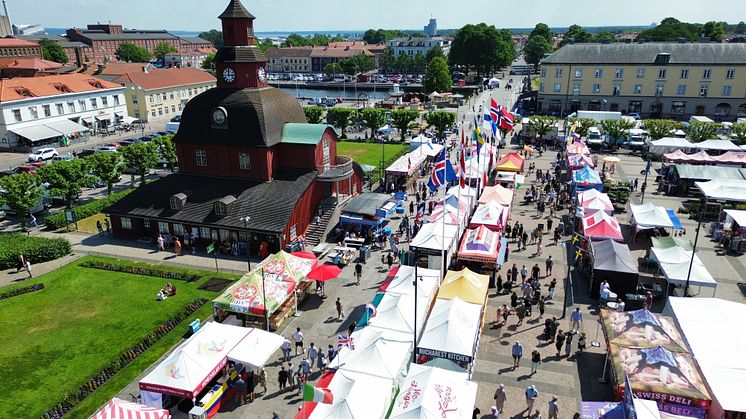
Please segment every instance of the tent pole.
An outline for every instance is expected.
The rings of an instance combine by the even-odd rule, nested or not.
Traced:
[[[700,209],[694,244],[693,243],[692,255],[691,257],[687,275],[684,292],[684,297],[687,297],[689,288],[690,277],[693,265],[694,257],[695,257],[698,240],[700,233],[706,202],[704,198],[700,202]]]
[[[609,359],[608,352],[608,347],[606,353],[605,358],[604,365],[601,377],[598,378],[598,382],[601,383],[605,383],[606,381],[606,373],[608,362],[608,357]]]

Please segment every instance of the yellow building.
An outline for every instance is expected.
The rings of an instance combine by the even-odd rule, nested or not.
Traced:
[[[542,60],[537,107],[537,112],[564,117],[577,110],[616,111],[639,114],[644,118],[688,119],[692,115],[701,115],[724,121],[746,116],[746,44],[730,43],[614,43],[610,44],[567,44]]]
[[[180,114],[186,103],[194,97],[203,92],[216,86],[216,78],[206,71],[194,68],[182,68],[154,69],[146,67],[141,71],[124,73],[112,81],[125,86],[125,94],[129,116],[148,122],[156,120],[169,120],[175,116]]]

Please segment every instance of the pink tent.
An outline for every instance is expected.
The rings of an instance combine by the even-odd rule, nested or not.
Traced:
[[[694,163],[704,164],[707,163],[713,163],[717,161],[703,150],[700,151],[696,153],[688,155],[689,161],[689,162]]]
[[[151,407],[132,402],[130,402],[117,398],[108,401],[110,402],[90,418],[95,419],[169,419],[171,416],[168,410]]]
[[[589,155],[581,154],[567,154],[568,167],[573,170],[579,169],[587,165],[593,168],[595,167]]]
[[[611,214],[614,209],[613,204],[607,194],[598,191],[594,189],[589,190],[578,193],[578,205],[589,214],[596,210],[601,210]]]
[[[504,206],[510,206],[513,198],[513,191],[504,187],[500,185],[497,185],[489,187],[485,187],[479,199],[479,203],[482,204],[492,201]]]
[[[458,259],[486,262],[496,262],[499,254],[499,239],[500,235],[488,229],[484,226],[480,226],[475,229],[467,230],[459,248]]]
[[[589,215],[584,215],[583,220],[583,231],[585,236],[594,239],[608,239],[623,240],[623,237],[620,226],[617,220],[603,211],[596,211]]]
[[[437,205],[427,219],[428,223],[434,223],[444,219],[446,224],[459,225],[459,218],[463,219],[466,214],[465,209],[461,210],[457,218],[457,212],[455,208],[450,206]]]
[[[469,225],[470,228],[476,228],[481,225],[482,225],[494,231],[501,231],[505,226],[507,224],[510,212],[510,207],[501,205],[493,201],[491,201],[484,204],[480,204],[471,218]]]
[[[591,154],[588,148],[585,143],[580,142],[576,142],[567,146],[567,153],[570,154],[578,154],[589,155]]]
[[[685,153],[680,149],[670,153],[663,155],[663,160],[667,162],[672,162],[679,163],[686,162],[690,161],[690,156]]]
[[[739,152],[729,151],[719,156],[712,156],[712,159],[719,163],[733,164],[746,165],[746,152]]]

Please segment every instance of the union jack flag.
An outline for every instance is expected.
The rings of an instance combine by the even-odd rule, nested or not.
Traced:
[[[337,346],[338,351],[345,346],[353,350],[355,349],[354,343],[352,338],[346,335],[338,335],[337,340],[338,338],[338,348]]]

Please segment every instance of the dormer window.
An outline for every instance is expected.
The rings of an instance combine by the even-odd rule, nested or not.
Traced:
[[[184,193],[179,193],[172,196],[171,195],[170,202],[170,208],[177,211],[182,210],[187,200],[187,195]]]
[[[53,83],[52,86],[57,90],[62,93],[71,93],[71,91],[65,84],[59,83]]]
[[[34,96],[29,89],[28,89],[24,87],[15,87],[14,89],[17,94],[24,97],[32,97]]]
[[[92,79],[91,79],[87,81],[91,86],[97,89],[103,89],[104,87],[100,81]]]
[[[220,216],[224,216],[228,214],[233,204],[237,200],[233,195],[228,195],[214,202],[214,214]]]

